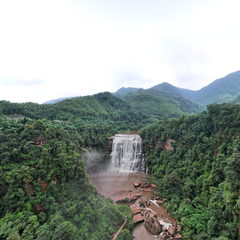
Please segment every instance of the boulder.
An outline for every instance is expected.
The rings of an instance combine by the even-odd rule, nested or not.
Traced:
[[[177,225],[177,229],[176,229],[178,233],[181,232],[182,232],[182,226],[183,225],[179,224]]]
[[[133,185],[135,186],[133,187],[140,187],[141,185],[142,184],[138,181],[135,181]]]
[[[151,217],[147,219],[145,219],[145,224],[144,224],[146,229],[152,234],[155,235],[157,235],[161,233],[163,229],[161,224],[159,222],[156,217]]]
[[[134,207],[130,207],[133,215],[136,214],[142,213],[143,209],[141,208]]]
[[[170,235],[175,235],[176,231],[176,230],[175,226],[171,225],[170,227],[169,225],[168,232]]]
[[[150,210],[146,210],[144,211],[144,215],[145,221],[146,221],[153,217],[156,218],[157,218],[157,214],[154,212]]]
[[[168,239],[168,233],[164,231],[163,231],[159,234],[158,239],[159,240],[164,240]]]
[[[181,240],[183,239],[181,235],[180,234],[176,234],[174,237],[174,239]]]
[[[139,187],[138,189],[142,191],[148,192],[152,192],[153,191],[151,187],[147,188]]]
[[[120,196],[115,200],[116,204],[127,204],[135,202],[138,198],[142,196],[142,194],[140,193],[131,193],[129,194]]]
[[[139,206],[144,208],[149,206],[150,204],[149,199],[146,197],[142,197],[139,201]]]
[[[144,221],[144,218],[142,214],[140,213],[136,214],[133,216],[133,223],[136,223],[134,224],[139,223]]]
[[[162,200],[157,200],[157,204],[160,205],[161,205],[165,202]]]

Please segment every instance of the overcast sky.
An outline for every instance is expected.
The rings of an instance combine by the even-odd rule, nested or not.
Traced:
[[[231,72],[240,70],[240,33],[239,29],[240,19],[240,0],[234,0],[72,0],[0,0],[0,99],[21,102],[31,101],[40,103],[52,99],[69,96],[82,96],[104,91],[115,91],[121,87],[138,87],[147,88],[163,82],[168,82],[176,86],[191,89],[198,89]]]

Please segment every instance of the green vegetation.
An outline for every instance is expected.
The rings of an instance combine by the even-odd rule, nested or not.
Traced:
[[[0,156],[1,162],[0,173],[0,239],[16,240],[17,239],[28,240],[32,239],[45,240],[64,239],[68,240],[75,239],[93,239],[97,240],[102,239],[110,239],[112,234],[117,231],[126,217],[130,218],[125,229],[125,235],[121,239],[131,239],[130,229],[132,228],[130,217],[129,209],[124,207],[116,207],[108,200],[106,200],[97,195],[96,191],[90,184],[86,175],[83,162],[80,155],[82,139],[79,136],[77,131],[70,125],[62,123],[57,123],[46,120],[29,120],[25,119],[18,121],[11,121],[4,118],[0,118]]]
[[[239,95],[233,99],[232,102],[234,104],[240,104],[240,95]]]
[[[160,119],[178,117],[186,113],[191,113],[201,110],[198,105],[191,103],[187,100],[181,102],[182,98],[180,100],[168,98],[166,99],[157,95],[153,95],[148,93],[131,96],[124,100],[118,98],[107,92],[90,96],[67,99],[54,104],[42,104],[42,105],[34,103],[11,103],[7,101],[0,101],[0,115],[5,116],[11,119],[20,119],[25,117],[33,119],[40,119],[44,118],[60,122],[65,122],[77,131],[81,139],[81,146],[99,148],[104,149],[107,144],[107,137],[117,132],[126,131],[137,131],[144,126]]]
[[[1,143],[0,152],[1,157],[0,180],[0,194],[1,198],[0,209],[0,239],[80,239],[91,239],[102,240],[110,239],[112,234],[118,229],[126,217],[129,217],[128,225],[117,239],[132,239],[130,232],[132,226],[131,215],[127,207],[113,206],[111,202],[98,196],[95,189],[89,184],[81,157],[81,150],[87,148],[98,148],[107,151],[108,145],[108,137],[117,132],[138,130],[145,125],[154,122],[158,118],[169,117],[172,104],[168,105],[168,112],[159,114],[148,114],[148,110],[144,112],[143,109],[136,109],[129,103],[116,97],[109,93],[102,93],[91,96],[67,99],[55,104],[46,104],[24,103],[20,104],[0,101],[0,139]],[[178,116],[184,112],[175,110],[171,117]]]
[[[206,105],[212,103],[217,103],[230,102],[234,99],[233,98],[239,95],[240,89],[240,71],[239,71],[232,73],[222,78],[216,80],[207,86],[196,92],[197,93],[195,97],[194,98],[196,99],[190,99],[196,101],[204,105]]]
[[[114,93],[113,94],[113,95],[118,97],[123,98],[128,94],[134,92],[138,90],[138,88],[133,88],[129,87],[127,88],[123,87],[121,88]]]
[[[202,89],[194,91],[195,90],[190,90],[186,89],[178,88],[167,83],[163,83],[158,85],[151,88],[152,89],[168,93],[174,95],[178,95],[184,98],[200,104],[204,106],[215,103],[232,102],[233,99],[239,95],[240,89],[240,71],[238,71],[230,74],[222,78],[216,80]]]
[[[223,104],[221,105],[208,105],[208,111],[194,116],[184,116],[177,120],[168,120],[157,123],[144,129],[141,134],[144,141],[144,147],[152,180],[158,185],[161,197],[165,197],[167,200],[166,206],[175,217],[183,223],[184,227],[184,235],[186,239],[193,240],[218,240],[222,239],[229,240],[237,240],[240,236],[240,204],[239,200],[240,178],[240,105]],[[176,141],[173,144],[173,150],[167,151],[164,146],[168,138]]]
[[[173,106],[173,110],[177,105],[183,112],[187,112],[183,109],[181,109],[182,104],[186,105],[184,102],[188,101],[189,108],[188,109],[191,113],[198,111],[199,106],[194,106],[194,103],[198,103],[204,107],[209,104],[229,102],[238,103],[240,102],[234,99],[239,95],[240,89],[240,71],[229,74],[222,78],[216,80],[199,90],[192,90],[179,88],[165,82],[157,85],[145,90],[141,89],[133,88],[122,88],[113,94],[119,97],[124,98],[131,94],[132,95],[136,94],[139,95],[139,91],[144,91],[155,96],[157,92],[160,97],[164,98],[164,100],[172,100]],[[168,111],[164,114],[168,115]],[[178,105],[174,104],[175,101]],[[171,101],[167,103],[171,104]]]
[[[168,118],[174,118],[179,117],[185,114],[189,114],[198,112],[204,109],[200,105],[192,102],[176,94],[172,94],[152,89],[153,90],[139,90],[127,95],[124,99],[126,101],[136,110],[145,114],[151,119],[158,120]]]
[[[33,119],[40,119],[44,118],[58,122],[66,123],[77,131],[81,139],[82,146],[89,147],[102,148],[106,146],[107,142],[107,137],[117,132],[125,130],[137,130],[146,124],[150,123],[151,121],[147,116],[137,111],[134,111],[130,105],[124,101],[115,97],[109,93],[102,93],[91,96],[72,98],[53,104],[43,104],[43,105],[32,103],[12,103],[5,101],[0,101],[0,115],[5,116],[11,119],[20,119],[25,117]]]
[[[87,148],[98,148],[104,151],[108,151],[108,137],[117,132],[126,131],[137,131],[145,126],[141,133],[144,141],[144,150],[148,161],[149,169],[152,179],[160,188],[160,196],[168,199],[166,206],[176,218],[184,224],[184,234],[186,239],[193,240],[239,240],[240,205],[239,200],[240,179],[240,105],[223,104],[219,105],[209,105],[207,111],[196,115],[187,116],[182,114],[196,113],[201,110],[200,106],[182,97],[178,91],[173,90],[171,85],[164,84],[159,88],[144,90],[134,90],[120,99],[107,92],[91,96],[68,99],[52,104],[46,104],[24,103],[20,104],[0,101],[0,223],[0,239],[10,240],[23,239],[86,239],[107,240],[116,232],[126,217],[129,218],[127,226],[120,235],[119,239],[126,240],[132,239],[130,232],[132,226],[131,215],[128,208],[123,206],[115,206],[109,201],[97,195],[96,191],[89,182],[80,153]],[[166,151],[164,147],[167,139],[174,139],[173,150]],[[180,119],[166,120],[166,118],[178,118]],[[239,102],[237,96],[234,102]]]

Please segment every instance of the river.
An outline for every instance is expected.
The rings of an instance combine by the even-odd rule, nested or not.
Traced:
[[[112,152],[109,160],[105,168],[101,163],[101,167],[95,169],[95,171],[90,173],[90,180],[100,195],[110,199],[115,203],[120,204],[124,199],[129,199],[129,205],[132,211],[133,215],[134,228],[132,233],[134,240],[146,240],[169,239],[183,239],[175,237],[180,235],[180,231],[177,231],[176,221],[168,213],[162,205],[163,202],[155,196],[156,187],[148,181],[149,176],[145,172],[146,168],[146,164],[142,150],[142,138],[137,134],[117,134],[112,137],[113,141],[112,146]],[[169,229],[173,228],[173,232],[171,235]],[[148,231],[145,227],[150,226]],[[95,157],[98,160],[93,163],[99,162],[99,159]],[[89,159],[86,161],[90,162],[93,161]],[[164,239],[164,234],[166,235]]]
[[[145,191],[136,189],[132,183],[148,178],[147,174],[142,172],[138,172],[122,173],[107,171],[109,172],[99,172],[91,175],[90,180],[100,194],[108,198],[112,199],[113,203],[131,194],[140,193],[144,196],[151,196],[152,192]],[[136,224],[133,230],[133,234],[134,240],[154,240],[158,239],[157,236],[153,235],[148,232],[144,226],[144,223]],[[159,219],[161,219],[166,223],[175,223],[176,221],[169,215],[164,207],[153,204],[150,207],[154,209],[157,214]]]

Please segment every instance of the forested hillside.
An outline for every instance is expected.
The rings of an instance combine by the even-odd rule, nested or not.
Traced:
[[[73,120],[77,118],[83,118],[100,117],[112,119],[116,118],[120,118],[122,114],[131,114],[131,106],[122,100],[113,96],[112,94],[105,92],[106,93],[101,93],[91,96],[79,97],[68,99],[66,99],[55,104],[46,104],[24,103],[12,103],[5,101],[0,101],[0,114],[8,115],[13,114],[17,114],[32,118],[44,118],[63,120]]]
[[[137,130],[146,124],[153,122],[153,120],[148,116],[142,113],[132,109],[131,105],[120,99],[115,97],[109,93],[101,93],[92,96],[72,98],[53,104],[20,103],[12,103],[5,101],[0,101],[0,115],[5,116],[11,119],[22,119],[25,117],[33,119],[40,119],[44,118],[58,122],[63,122],[67,123],[76,129],[81,139],[82,146],[93,147],[99,147],[103,148],[107,142],[107,138],[118,131],[129,130]]]
[[[140,89],[136,88],[129,87],[127,88],[123,87],[121,88],[114,93],[112,94],[115,96],[122,98],[124,98],[127,94],[132,93]]]
[[[82,159],[80,154],[87,148],[96,148],[106,151],[109,147],[108,137],[118,132],[125,131],[138,131],[143,127],[141,134],[144,141],[144,150],[152,180],[159,186],[160,196],[167,199],[166,206],[178,220],[183,223],[185,238],[191,240],[239,240],[240,204],[239,200],[240,178],[240,105],[225,104],[217,105],[209,105],[206,111],[196,115],[182,115],[186,113],[201,111],[199,105],[185,99],[176,93],[172,94],[167,91],[163,92],[155,89],[150,90],[137,90],[133,93],[129,93],[122,99],[116,97],[109,93],[102,93],[91,96],[68,99],[54,104],[12,103],[5,101],[0,102],[0,173],[0,239],[40,239],[109,239],[121,224],[126,216],[130,218],[128,208],[114,206],[108,201],[98,196],[94,188],[89,184]],[[132,225],[130,220],[119,239],[131,239],[130,229]]]
[[[116,91],[113,95],[117,97],[125,100],[131,104],[132,99],[133,103],[134,108],[135,106],[134,102],[136,100],[131,98],[138,98],[140,93],[147,92],[147,94],[156,99],[158,105],[160,100],[166,109],[170,106],[172,106],[169,113],[170,117],[174,111],[176,115],[180,111],[186,112],[182,106],[186,105],[185,101],[191,107],[187,110],[191,112],[199,112],[199,105],[202,105],[202,108],[210,104],[229,102],[230,103],[235,103],[235,98],[239,95],[240,89],[240,71],[235,72],[231,73],[224,77],[217,79],[208,85],[198,90],[192,90],[176,87],[166,82],[159,84],[148,89],[144,89],[131,87],[123,87]],[[145,106],[149,106],[151,99],[149,102],[149,97],[144,99],[144,96],[140,98]],[[68,98],[61,98],[59,99],[51,100],[45,103],[51,104],[59,102]],[[153,110],[157,113],[155,114],[164,117],[157,110]],[[158,91],[158,96],[162,98],[161,100],[157,99],[156,98],[156,94]],[[146,109],[140,107],[141,111],[145,112]],[[162,114],[168,115],[168,110]]]
[[[239,95],[233,99],[232,103],[235,104],[240,104],[240,95]]]
[[[226,76],[222,78],[217,79],[208,85],[198,90],[190,90],[177,87],[165,82],[144,90],[151,94],[151,90],[154,90],[154,92],[159,92],[164,99],[168,100],[170,96],[170,100],[177,102],[181,108],[182,103],[188,101],[192,106],[188,109],[194,111],[198,109],[194,108],[194,103],[202,104],[200,105],[205,106],[209,104],[229,102],[234,102],[234,99],[239,95],[240,89],[240,70],[235,72],[231,73]],[[129,93],[133,95],[137,92],[142,91],[145,89],[129,88],[122,88],[113,94],[122,98],[127,97]]]
[[[209,105],[207,111],[194,116],[184,116],[177,120],[166,120],[146,128],[141,132],[144,142],[144,147],[150,173],[153,181],[158,185],[161,196],[167,199],[166,205],[173,215],[183,223],[185,238],[191,240],[238,240],[240,236],[240,169],[240,105],[222,104],[220,105]]]
[[[74,125],[80,136],[83,145],[90,147],[102,148],[106,146],[107,141],[107,137],[117,132],[124,131],[136,131],[146,125],[165,118],[169,118],[178,117],[186,113],[192,113],[200,110],[201,108],[196,104],[194,104],[187,100],[182,101],[182,98],[178,99],[173,99],[147,93],[138,95],[130,96],[127,101],[114,96],[110,93],[106,92],[90,96],[67,99],[54,104],[19,103],[11,103],[7,101],[0,101],[0,115],[5,116],[11,119],[20,119],[25,117],[33,119],[40,119],[44,118],[60,122],[65,122]]]
[[[5,101],[0,101],[0,142],[0,159],[1,163],[0,172],[0,194],[1,198],[0,209],[0,239],[14,240],[19,239],[23,240],[32,239],[64,239],[68,240],[75,239],[110,239],[112,235],[122,223],[125,217],[129,218],[127,227],[121,234],[119,239],[132,239],[129,229],[133,227],[128,208],[113,206],[111,202],[98,196],[95,189],[89,184],[81,154],[87,148],[98,148],[103,151],[109,149],[108,137],[120,131],[135,131],[150,123],[163,118],[180,116],[184,113],[176,108],[171,115],[172,103],[166,108],[155,108],[156,112],[136,108],[129,103],[108,93],[101,93],[91,96],[68,99],[54,104],[12,103]]]
[[[198,112],[204,109],[200,105],[182,97],[180,95],[152,89],[148,90],[138,90],[132,93],[127,94],[123,99],[132,106],[132,108],[156,120],[160,120],[166,118],[175,118],[185,114],[189,114]]]
[[[130,217],[129,212],[127,208],[114,206],[111,202],[98,196],[95,189],[89,183],[81,156],[82,146],[82,140],[75,128],[71,125],[61,123],[57,123],[46,120],[29,120],[25,119],[18,121],[12,121],[4,118],[0,118],[0,202],[0,239],[17,240],[19,239],[24,240],[36,239],[41,240],[58,240],[93,239],[97,240],[102,239],[111,239],[111,235],[117,231],[126,216]],[[127,227],[121,234],[120,239],[131,239],[131,235],[129,230],[132,226],[129,219]]]
[[[197,91],[187,91],[189,92],[180,89],[183,95],[193,101],[206,105],[213,103],[217,103],[230,102],[238,95],[239,95],[240,89],[240,71],[239,71],[232,73],[222,78],[216,80],[210,84],[203,88]]]

